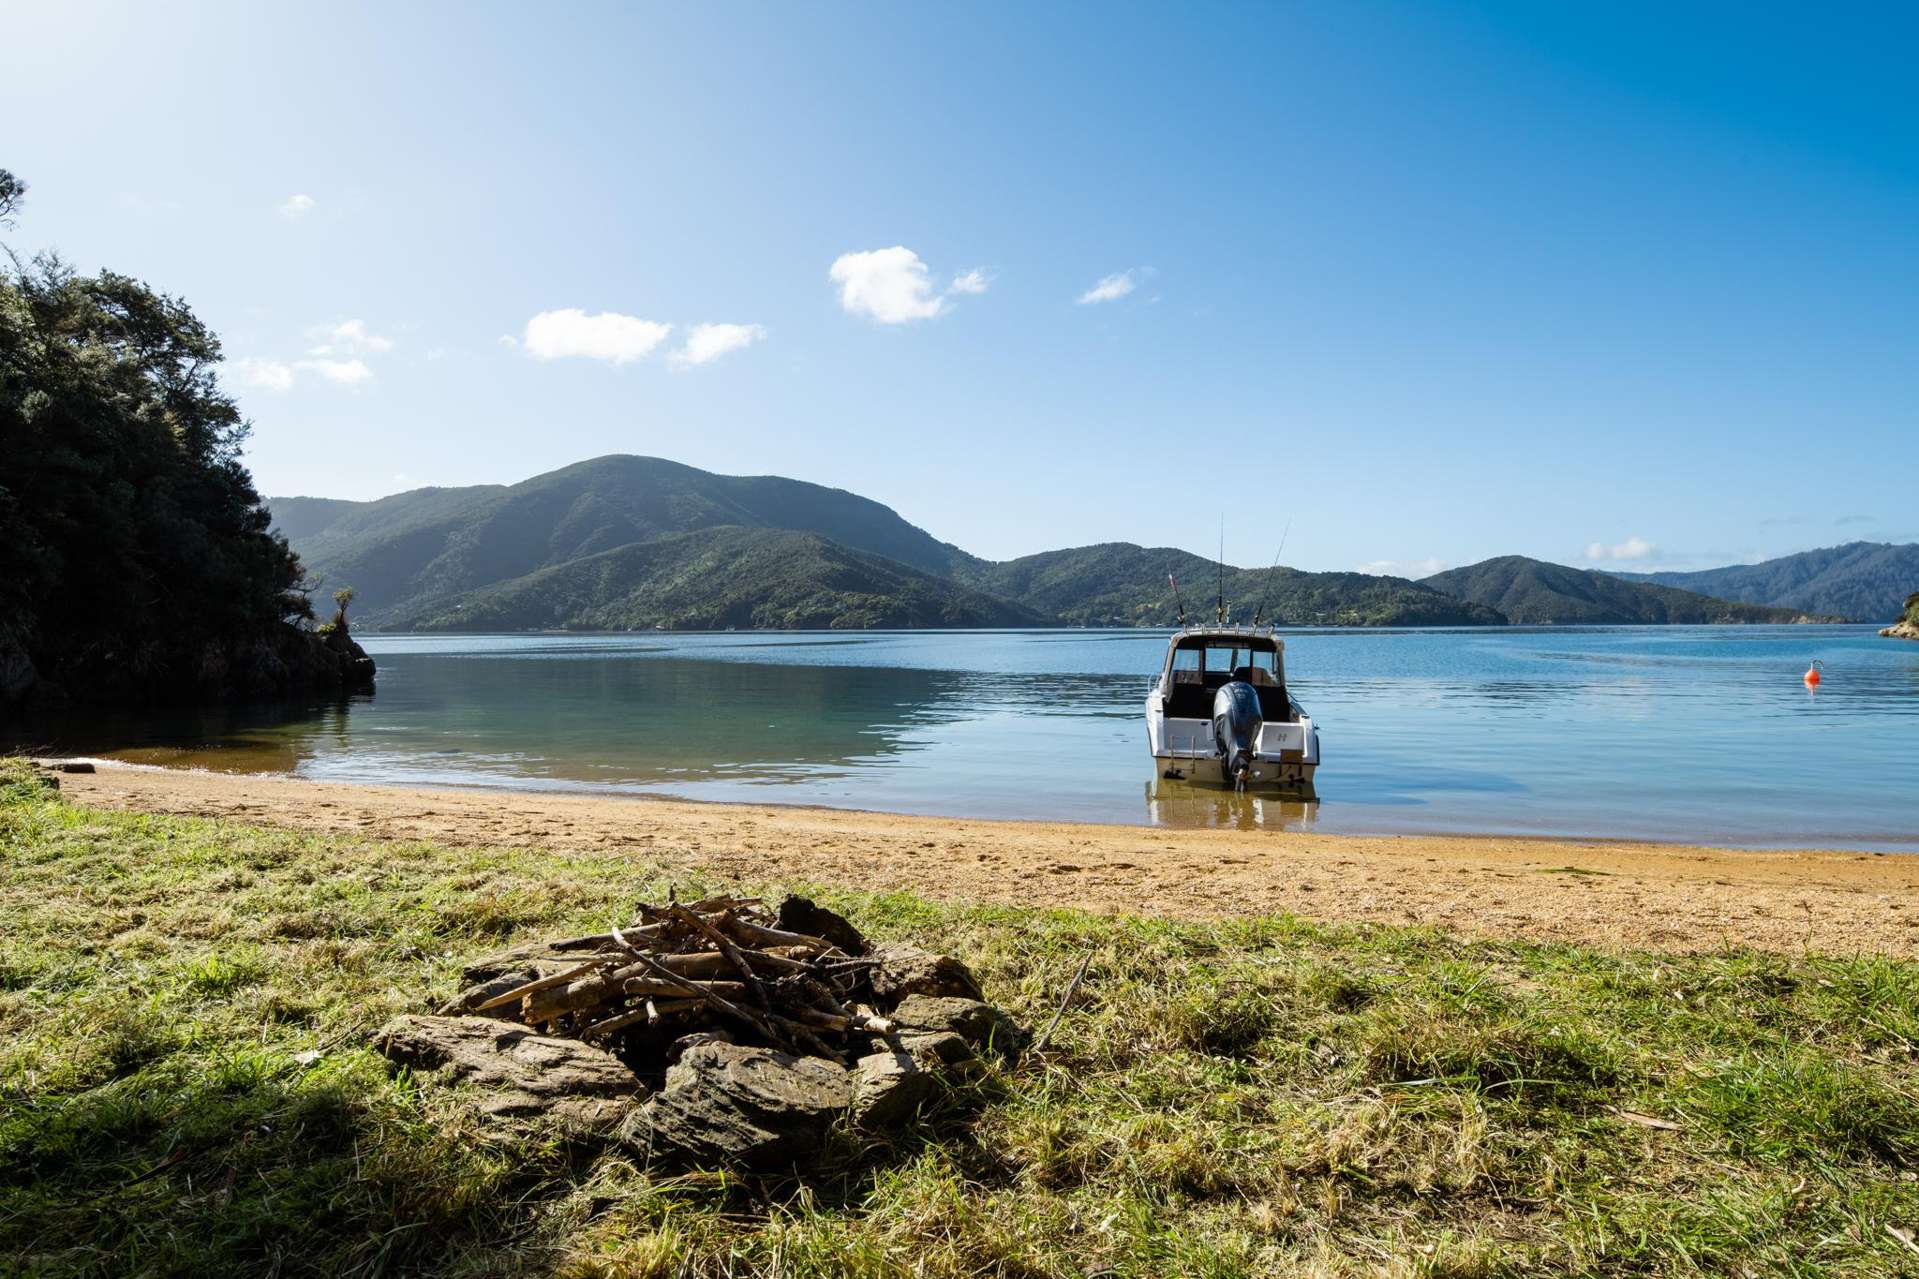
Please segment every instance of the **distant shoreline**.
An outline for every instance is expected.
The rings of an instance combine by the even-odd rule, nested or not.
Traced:
[[[1776,951],[1868,952],[1919,958],[1919,855],[1820,850],[1758,851],[1616,841],[1424,835],[1368,836],[920,817],[849,810],[520,791],[406,788],[106,764],[95,773],[62,776],[63,791],[73,802],[115,809],[207,817],[328,834],[459,844],[533,845],[649,860],[746,880],[808,881],[873,891],[908,890],[950,901],[1047,906],[1185,918],[1225,918],[1290,913],[1331,922],[1430,925],[1469,934],[1681,951],[1747,946]]]

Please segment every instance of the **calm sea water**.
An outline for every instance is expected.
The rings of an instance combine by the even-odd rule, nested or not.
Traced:
[[[1919,851],[1919,645],[1882,639],[1862,626],[1294,632],[1286,635],[1289,681],[1323,733],[1317,803],[1282,802],[1157,781],[1146,750],[1142,699],[1164,655],[1165,633],[1080,631],[432,637],[370,636],[380,670],[377,696],[303,714],[206,716],[58,726],[59,745],[148,762],[391,783],[624,791],[705,799],[805,803],[932,814],[1198,825],[1267,825],[1335,832],[1513,833]],[[1826,683],[1810,693],[1799,678],[1812,657],[1824,660]]]

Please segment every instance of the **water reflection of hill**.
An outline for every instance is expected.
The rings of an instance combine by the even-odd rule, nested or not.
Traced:
[[[322,771],[329,777],[405,781],[639,784],[706,778],[750,780],[829,776],[912,749],[903,733],[963,714],[965,677],[961,673],[873,667],[724,663],[663,657],[605,659],[583,654],[535,657],[411,654],[385,660],[378,695],[346,706],[300,711],[222,711],[92,725],[62,734],[60,749],[99,751],[140,762],[188,762],[202,767],[247,771]]]

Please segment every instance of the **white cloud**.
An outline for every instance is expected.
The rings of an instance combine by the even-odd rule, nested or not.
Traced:
[[[372,378],[373,373],[370,367],[358,358],[347,359],[314,358],[294,362],[293,368],[301,372],[313,373],[332,383],[351,386],[360,384]]]
[[[1378,560],[1366,562],[1360,565],[1357,571],[1371,575],[1403,577],[1416,580],[1438,573],[1446,567],[1446,562],[1436,556],[1408,561],[1396,560]]]
[[[1125,271],[1105,276],[1076,300],[1079,305],[1086,305],[1117,300],[1133,292],[1137,286],[1137,272],[1134,268]]]
[[[1618,544],[1609,546],[1599,542],[1592,543],[1586,548],[1585,557],[1588,561],[1636,561],[1648,559],[1657,552],[1656,545],[1641,537],[1633,536]]]
[[[938,316],[946,308],[945,298],[935,295],[927,267],[913,251],[901,246],[884,249],[843,254],[830,267],[829,278],[840,286],[840,304],[849,314],[862,315],[884,324],[899,324]]]
[[[281,361],[259,358],[244,358],[234,362],[233,370],[242,387],[280,392],[291,390],[294,380],[294,370],[292,366]]]
[[[645,358],[667,338],[674,326],[611,312],[588,314],[576,307],[538,313],[526,323],[522,342],[529,355],[542,360],[576,357],[598,359],[620,365]]]
[[[312,375],[337,385],[357,386],[373,378],[373,370],[359,358],[347,359],[310,358],[290,362],[265,358],[249,357],[234,361],[233,370],[241,386],[250,389],[264,390],[278,393],[290,391],[304,375]]]
[[[282,217],[296,221],[305,217],[316,206],[316,201],[309,195],[301,193],[293,195],[278,207],[278,211]]]
[[[723,356],[751,345],[764,339],[766,332],[763,326],[756,324],[704,323],[691,327],[683,345],[669,357],[674,366],[684,368],[711,363]]]
[[[520,343],[517,337],[511,334],[502,334],[496,340],[496,344],[507,347],[518,347]]]
[[[974,268],[955,276],[947,289],[948,294],[977,295],[986,293],[990,285],[990,280],[983,268]]]
[[[323,339],[322,343],[310,349],[309,354],[316,356],[382,354],[391,350],[394,344],[390,339],[370,333],[363,320],[349,319],[334,325],[322,325],[308,330],[308,337]]]

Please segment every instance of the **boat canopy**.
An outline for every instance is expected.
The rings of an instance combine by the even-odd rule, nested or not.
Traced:
[[[1182,718],[1204,718],[1210,716],[1212,692],[1231,680],[1240,679],[1258,688],[1270,719],[1286,719],[1289,708],[1285,687],[1283,643],[1266,628],[1216,626],[1191,628],[1176,633],[1170,641],[1160,689],[1165,693],[1167,714]]]

